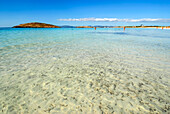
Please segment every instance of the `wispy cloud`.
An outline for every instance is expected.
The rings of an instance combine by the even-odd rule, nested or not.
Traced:
[[[87,21],[102,22],[170,22],[170,19],[154,19],[150,18],[136,19],[124,19],[110,18],[71,18],[67,19],[57,19],[60,21]]]

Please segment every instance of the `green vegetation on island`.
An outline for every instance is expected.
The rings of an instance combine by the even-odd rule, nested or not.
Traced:
[[[61,27],[54,25],[43,23],[35,22],[31,22],[33,23],[27,23],[18,25],[13,27],[14,28],[61,28]]]

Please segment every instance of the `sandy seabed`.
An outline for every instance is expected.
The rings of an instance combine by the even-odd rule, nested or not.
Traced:
[[[91,50],[83,49],[75,50],[63,48],[65,50],[58,50],[59,46],[57,48],[38,50],[30,52],[26,52],[18,56],[16,51],[15,56],[9,54],[3,57],[1,63],[1,68],[7,70],[1,70],[1,74],[0,93],[0,109],[1,113],[9,113],[13,114],[18,113],[42,114],[49,113],[53,114],[62,113],[91,113],[95,114],[104,113],[109,114],[116,113],[114,114],[125,113],[170,113],[170,98],[169,77],[170,73],[169,64],[166,66],[161,66],[156,57],[151,59],[147,57],[141,56],[136,52],[131,52],[127,56],[127,48],[119,49],[119,48],[111,50],[100,49],[100,50],[95,49]],[[165,58],[163,59],[169,62],[169,59]]]
[[[166,114],[170,114],[170,43],[169,30],[146,29],[128,29],[124,32],[118,29],[97,29],[95,32],[94,29],[12,29],[0,30],[0,109],[0,113],[5,114],[61,114],[65,113],[72,114],[78,113],[95,114],[130,114],[128,113],[137,114],[145,114],[151,113]]]

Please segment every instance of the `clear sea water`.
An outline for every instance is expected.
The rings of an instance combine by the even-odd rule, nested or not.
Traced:
[[[170,113],[170,30],[152,29],[127,29],[124,33],[122,29],[101,28],[96,30],[92,29],[64,28],[15,28],[0,28],[0,113],[53,113],[103,113]]]

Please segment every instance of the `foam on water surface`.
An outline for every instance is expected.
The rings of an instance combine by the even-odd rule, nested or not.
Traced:
[[[78,112],[87,113],[166,113],[170,112],[170,87],[169,83],[170,79],[170,34],[169,30],[141,29],[128,29],[124,32],[120,29],[97,29],[96,31],[92,29],[12,29],[0,29],[0,109],[1,113],[74,113]]]

